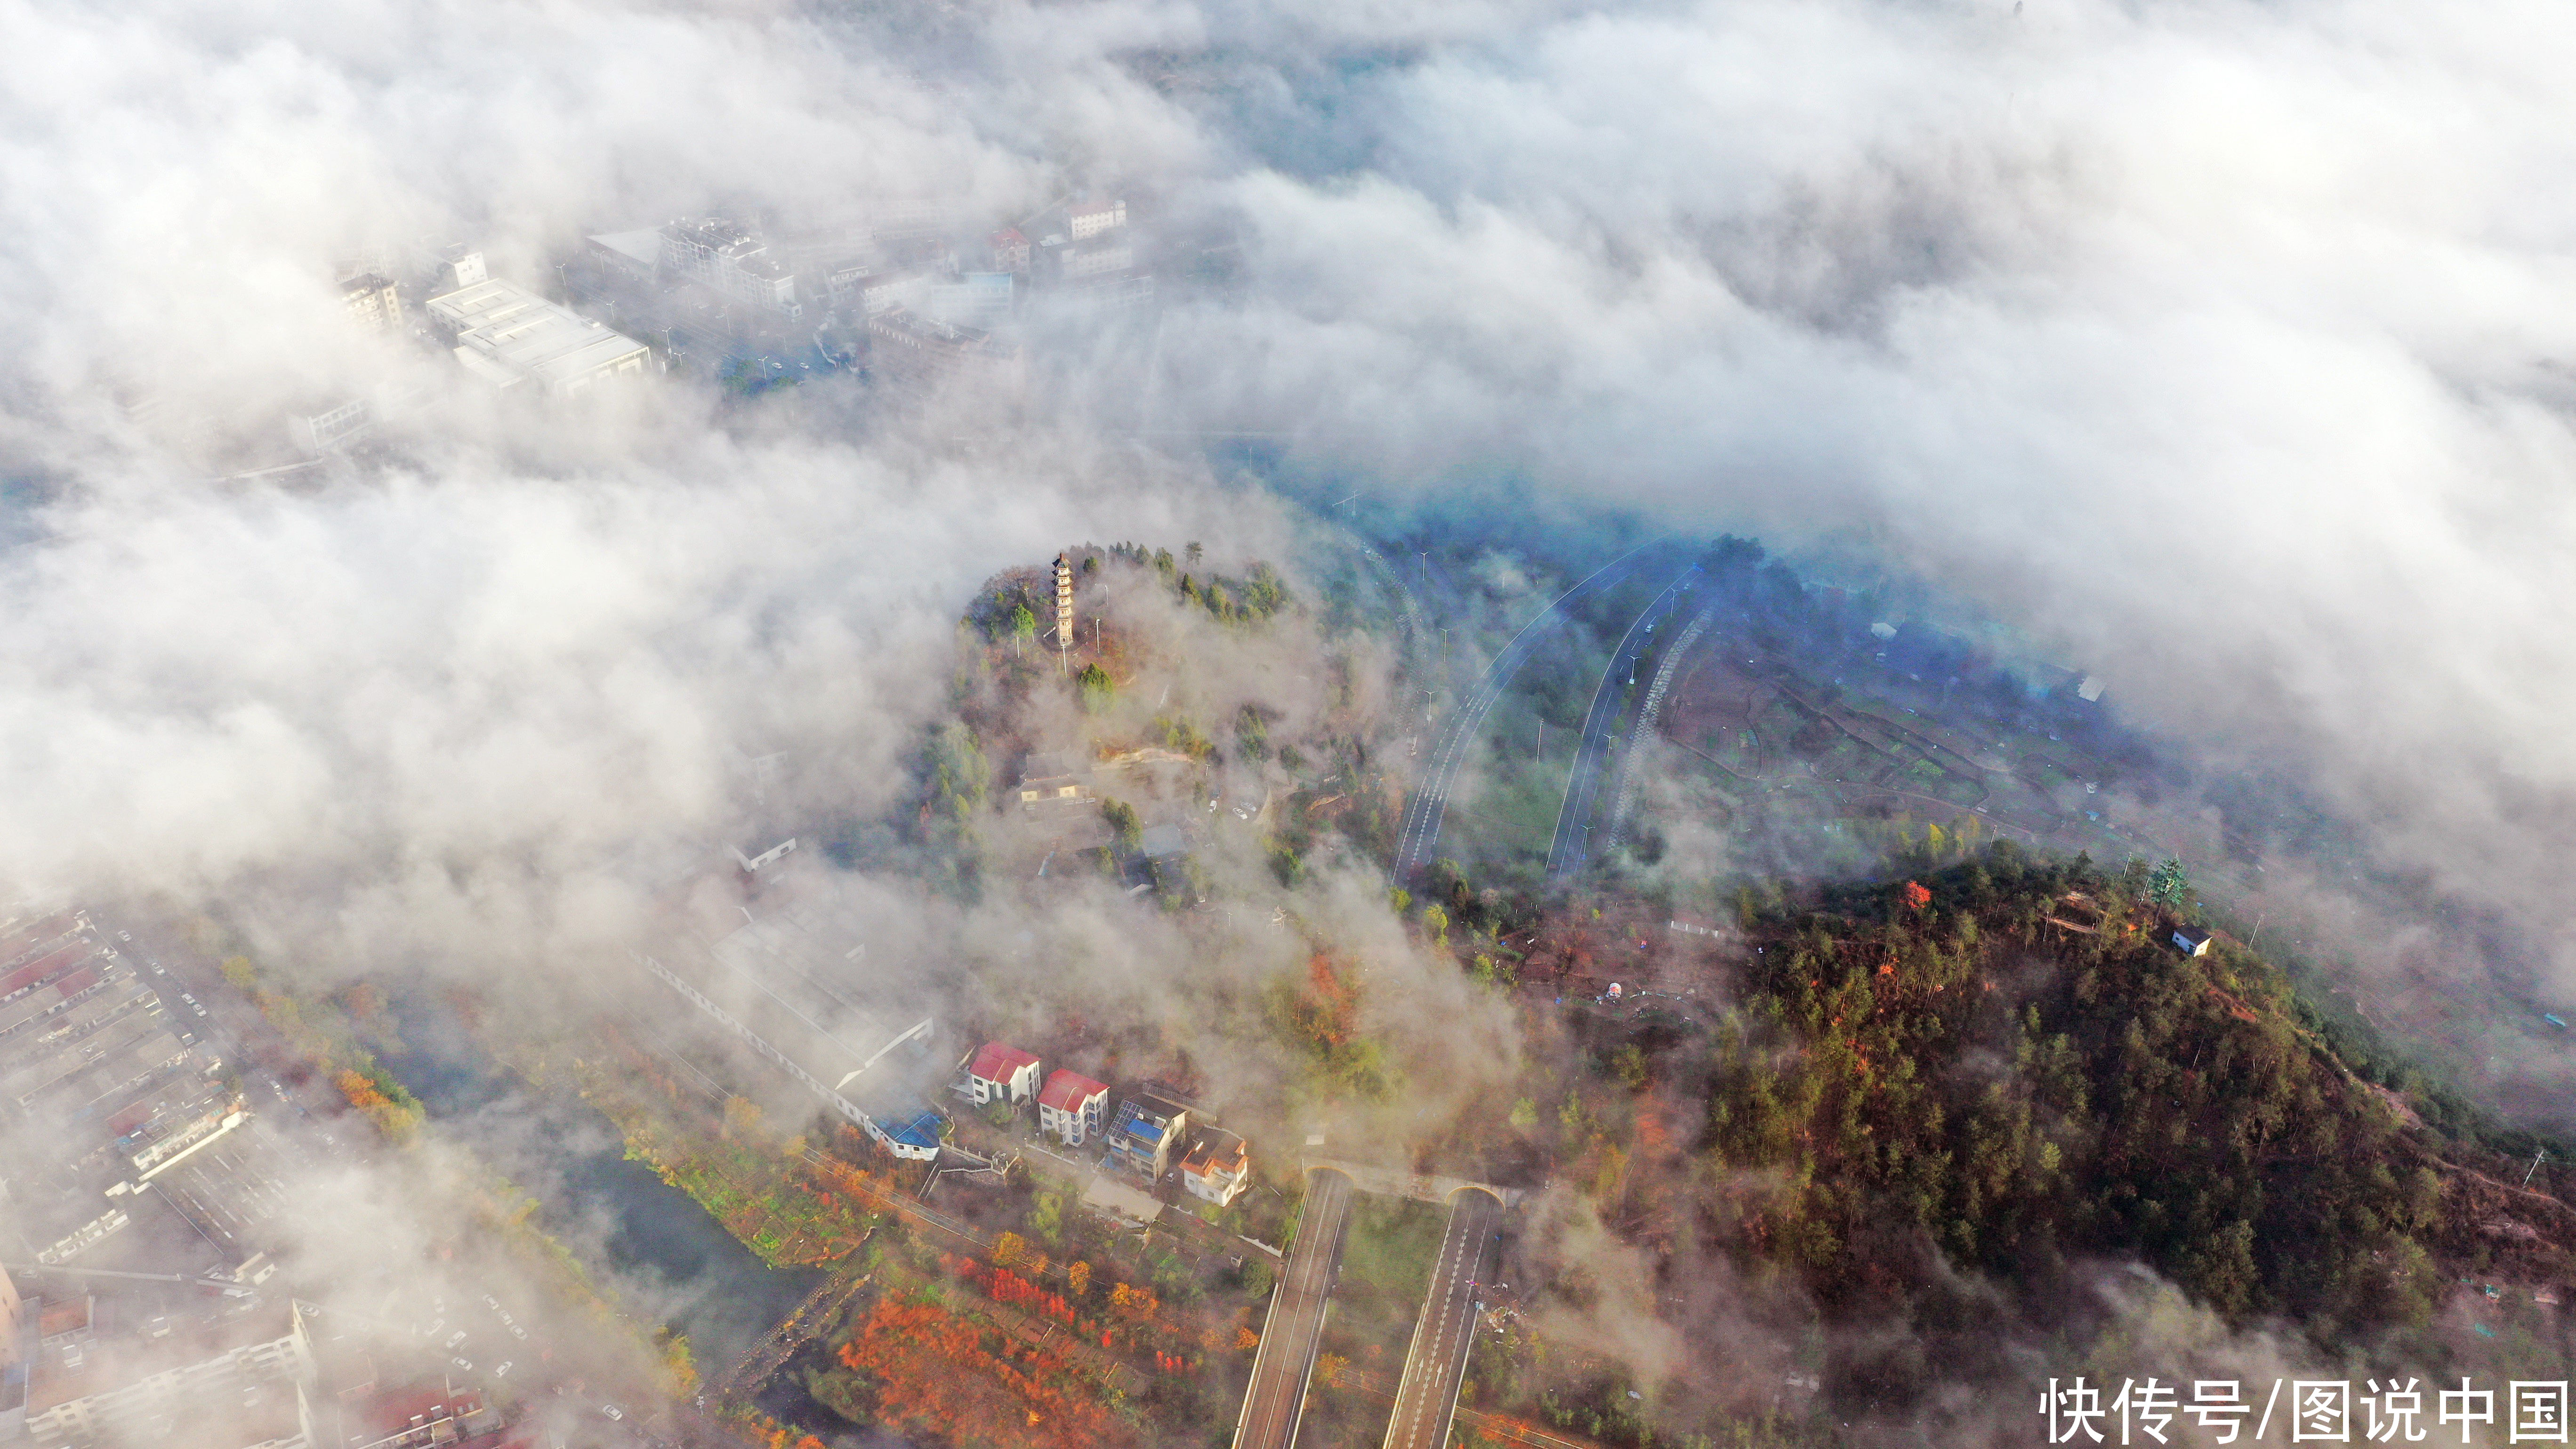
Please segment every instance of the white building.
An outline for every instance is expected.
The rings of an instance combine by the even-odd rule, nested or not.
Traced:
[[[605,377],[643,374],[656,369],[647,345],[531,293],[504,279],[486,279],[430,299],[424,306],[433,326],[448,343],[461,365],[498,388],[529,387],[558,397],[582,392]]]
[[[699,280],[725,295],[794,319],[801,315],[792,269],[770,254],[765,242],[754,232],[722,217],[674,220],[660,230],[660,253],[663,270]]]
[[[1248,1149],[1242,1137],[1222,1129],[1206,1127],[1185,1154],[1178,1168],[1183,1184],[1191,1195],[1219,1206],[1229,1205],[1243,1192],[1249,1181]]]
[[[1132,1170],[1149,1185],[1158,1183],[1170,1166],[1173,1152],[1183,1144],[1190,1126],[1188,1110],[1147,1094],[1126,1100],[1106,1136],[1110,1160]]]
[[[345,279],[341,284],[344,307],[353,321],[364,330],[382,332],[399,331],[403,321],[401,301],[394,282],[380,274],[370,272]]]
[[[958,280],[932,282],[923,290],[920,308],[937,322],[990,330],[1007,324],[1012,318],[1016,278],[1010,271],[968,274]]]
[[[658,231],[650,228],[589,236],[584,252],[593,262],[638,281],[649,282],[656,278],[662,256],[662,237]]]
[[[1049,1077],[1039,1099],[1040,1127],[1069,1146],[1078,1146],[1100,1132],[1105,1116],[1107,1086],[1067,1069],[1060,1069]]]
[[[1073,240],[1079,241],[1125,225],[1128,218],[1123,200],[1109,200],[1073,204],[1067,210],[1068,229]]]
[[[353,399],[315,412],[289,414],[287,425],[290,442],[307,457],[318,457],[363,439],[373,432],[376,414],[366,399]]]
[[[872,372],[881,382],[898,391],[925,400],[962,384],[965,392],[988,402],[1016,403],[1027,388],[1027,362],[1018,345],[984,330],[943,324],[896,306],[868,317]]]
[[[1133,248],[1121,240],[1063,248],[1059,254],[1061,276],[1068,281],[1113,275],[1129,270],[1134,264]]]
[[[1032,1054],[1003,1042],[986,1043],[974,1056],[968,1074],[971,1100],[979,1106],[999,1101],[1016,1104],[1037,1096],[1040,1060]]]
[[[853,279],[850,285],[858,292],[864,316],[874,317],[896,308],[917,308],[937,282],[937,276],[926,270],[915,269],[892,272],[868,273]]]
[[[305,1323],[312,1307],[291,1302],[229,1322],[182,1323],[160,1337],[136,1333],[107,1337],[87,1327],[49,1336],[39,1346],[30,1380],[24,1438],[35,1449],[96,1445],[190,1443],[217,1449],[305,1449],[308,1443],[297,1390],[313,1381],[314,1363]]]

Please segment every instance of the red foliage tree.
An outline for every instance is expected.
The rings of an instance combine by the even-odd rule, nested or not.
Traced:
[[[860,1332],[839,1351],[841,1363],[878,1383],[878,1410],[884,1421],[905,1429],[936,1433],[949,1440],[1006,1449],[1076,1449],[1133,1444],[1131,1430],[1096,1397],[1090,1385],[1053,1351],[1018,1343],[938,1306],[879,1300]]]

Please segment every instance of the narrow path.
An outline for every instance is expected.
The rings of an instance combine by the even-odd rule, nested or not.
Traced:
[[[720,1403],[757,1390],[777,1369],[834,1321],[847,1304],[869,1280],[864,1276],[845,1282],[826,1279],[713,1387],[712,1394]]]

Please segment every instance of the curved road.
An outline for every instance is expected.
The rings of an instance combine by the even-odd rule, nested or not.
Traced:
[[[1455,1194],[1421,1314],[1417,1319],[1383,1449],[1446,1449],[1478,1317],[1477,1293],[1502,1203],[1481,1188],[1462,1188]]]
[[[1444,821],[1447,791],[1481,732],[1484,720],[1550,628],[1568,618],[1568,607],[1579,599],[1615,587],[1636,570],[1640,557],[1655,541],[1630,550],[1572,587],[1521,627],[1490,664],[1473,691],[1463,698],[1434,741],[1427,766],[1408,806],[1389,878],[1400,881],[1434,857]]]
[[[1684,594],[1703,572],[1695,562],[1683,570],[1636,616],[1605,669],[1585,718],[1580,748],[1570,773],[1550,849],[1546,879],[1553,884],[1579,873],[1590,860],[1590,818],[1594,811],[1602,767],[1612,740],[1612,731],[1624,709],[1625,692],[1639,660],[1652,641],[1653,628],[1672,613]]]
[[[1312,1174],[1290,1259],[1276,1287],[1255,1358],[1234,1443],[1236,1449],[1291,1449],[1302,1414],[1309,1378],[1316,1359],[1325,1313],[1337,1271],[1341,1242],[1353,1193],[1353,1179],[1338,1171],[1319,1167]]]

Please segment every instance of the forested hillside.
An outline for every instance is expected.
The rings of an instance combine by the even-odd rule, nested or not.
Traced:
[[[2072,1257],[2111,1254],[2140,1257],[2230,1319],[2284,1313],[2319,1331],[2426,1322],[2444,1285],[2465,1270],[2536,1282],[2568,1277],[2576,1214],[2556,1198],[2497,1180],[2504,1163],[2467,1135],[2425,1127],[2410,1092],[2361,1079],[2302,1013],[2283,974],[2222,934],[2197,958],[2169,941],[2178,917],[2148,902],[2141,878],[2104,875],[2089,862],[2039,863],[2002,844],[1970,861],[1896,885],[1833,890],[1802,905],[1749,909],[1741,1008],[1720,1028],[1709,1085],[1703,1161],[1765,1171],[1716,1173],[1706,1203],[1718,1231],[1746,1251],[1801,1269],[1827,1303],[1886,1298],[1921,1273],[1925,1245],[2025,1286],[2044,1286]]]

